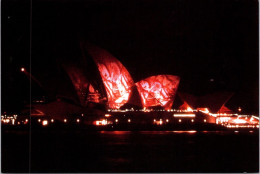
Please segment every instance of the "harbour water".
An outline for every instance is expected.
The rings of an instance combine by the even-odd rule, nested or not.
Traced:
[[[258,129],[254,130],[234,131],[196,131],[192,130],[186,131],[102,131],[72,130],[68,129],[56,130],[43,129],[39,130],[30,130],[18,131],[2,130],[2,172],[85,172],[183,172],[259,172],[259,136]]]

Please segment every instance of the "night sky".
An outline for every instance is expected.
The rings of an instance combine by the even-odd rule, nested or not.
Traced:
[[[45,78],[49,79],[44,85],[49,86],[56,82],[61,69],[57,65],[57,59],[70,56],[72,60],[81,55],[80,41],[87,41],[105,49],[119,59],[131,74],[135,82],[153,75],[164,74],[178,75],[181,79],[178,91],[194,94],[198,96],[220,91],[226,91],[235,92],[227,106],[234,109],[240,106],[249,112],[258,113],[258,95],[259,91],[258,84],[259,77],[258,48],[258,4],[257,0],[128,0],[52,0],[30,0],[2,0],[2,7],[2,92],[2,110],[14,110],[21,107],[29,101],[30,88],[28,78],[20,72],[20,67],[30,68],[30,54],[31,56],[31,72],[38,79]],[[40,95],[38,90],[32,86],[33,90],[32,95]],[[32,23],[30,23],[30,12],[32,16]],[[32,12],[30,7],[32,1]]]

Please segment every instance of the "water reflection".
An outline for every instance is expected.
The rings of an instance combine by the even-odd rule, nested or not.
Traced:
[[[172,131],[175,133],[184,133],[193,134],[197,132],[196,130],[191,130],[189,131]]]
[[[121,135],[128,134],[132,133],[132,131],[100,131],[101,134],[110,134]]]

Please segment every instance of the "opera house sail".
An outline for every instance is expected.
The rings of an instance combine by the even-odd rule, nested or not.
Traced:
[[[65,66],[65,65],[63,66],[69,76],[76,91],[81,104],[83,105],[87,102],[86,99],[87,96],[89,83],[86,77],[83,72],[82,72],[80,68],[71,66]]]
[[[173,103],[174,98],[176,94],[180,79],[178,76],[168,75],[158,75],[156,76],[152,76],[140,81],[136,83],[137,88],[140,94],[143,106],[146,108],[153,106],[161,106],[165,108],[166,109],[170,109]]]
[[[131,93],[131,88],[135,85],[133,80],[126,68],[122,65],[122,63],[109,53],[106,51],[102,49],[88,43],[86,43],[82,49],[86,49],[88,54],[93,58],[97,66],[105,88],[107,96],[108,103],[108,107],[112,109],[118,109],[127,102]]]

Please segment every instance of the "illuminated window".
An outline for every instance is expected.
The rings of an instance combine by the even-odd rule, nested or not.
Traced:
[[[47,126],[48,125],[48,121],[47,120],[43,120],[42,123],[43,126]]]
[[[107,120],[103,119],[101,122],[102,125],[107,125]]]

